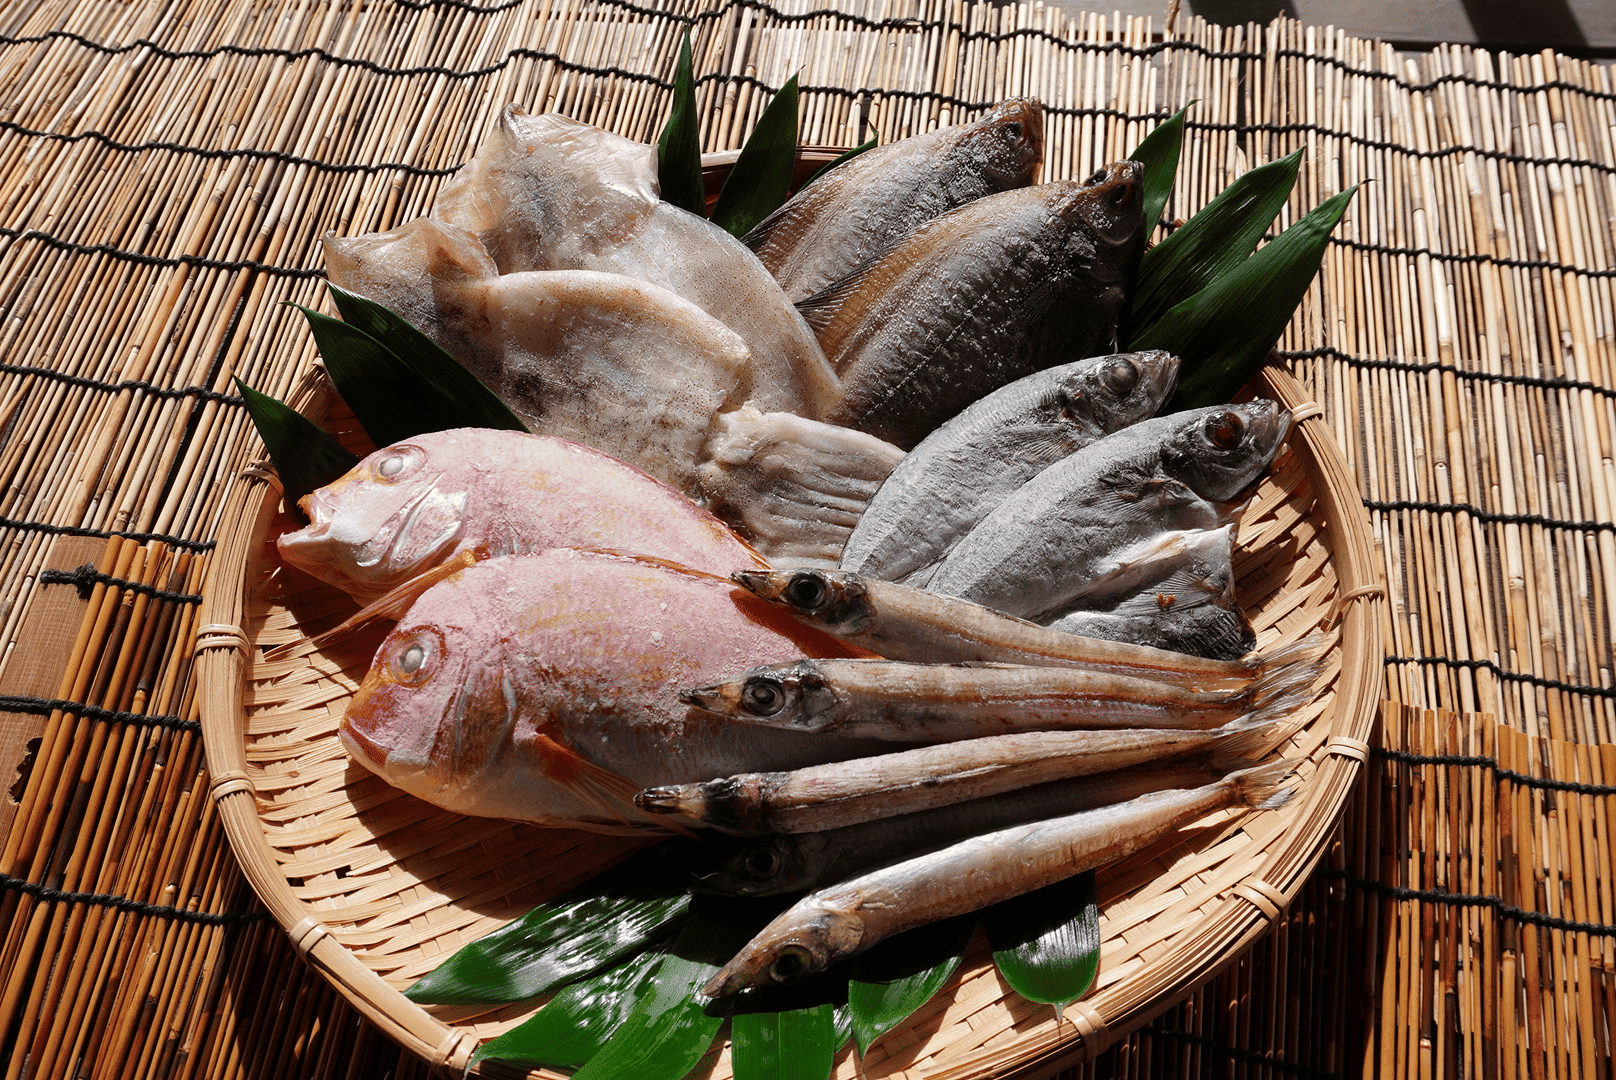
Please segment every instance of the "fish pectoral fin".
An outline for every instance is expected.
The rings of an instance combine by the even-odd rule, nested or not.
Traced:
[[[822,333],[834,319],[843,303],[861,291],[864,279],[877,262],[877,258],[862,263],[846,275],[817,292],[799,301],[795,305],[798,311],[816,334]]]
[[[318,648],[378,619],[399,620],[418,597],[430,587],[478,561],[480,553],[476,551],[464,551],[447,561],[404,582],[361,609],[341,624],[310,639],[310,644]]]
[[[636,831],[648,828],[694,836],[693,831],[666,815],[652,814],[638,808],[633,801],[642,788],[620,775],[588,760],[569,747],[539,732],[532,737],[532,747],[540,758],[547,777],[570,792],[605,818]]]

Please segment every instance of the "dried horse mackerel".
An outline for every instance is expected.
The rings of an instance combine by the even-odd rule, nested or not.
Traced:
[[[1033,373],[986,395],[931,433],[901,461],[875,495],[841,552],[841,569],[924,587],[939,561],[958,540],[1019,487],[1045,468],[1107,435],[1154,415],[1174,388],[1179,365],[1177,358],[1161,351],[1093,357]]]
[[[743,238],[795,302],[833,283],[867,260],[882,253],[914,227],[984,195],[1030,185],[1043,154],[1043,111],[1036,99],[1016,98],[1001,102],[975,122],[943,128],[868,150],[825,174],[763,220]]]
[[[985,196],[918,227],[886,253],[849,276],[799,304],[843,382],[843,400],[825,419],[861,430],[908,449],[968,405],[1001,386],[1041,369],[1106,351],[1113,343],[1118,315],[1142,248],[1141,165],[1120,161],[1086,183],[1064,181]]]

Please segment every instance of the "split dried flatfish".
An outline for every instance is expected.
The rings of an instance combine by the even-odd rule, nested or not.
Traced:
[[[840,397],[839,382],[810,330],[772,276],[750,249],[718,226],[659,199],[655,148],[554,113],[532,116],[509,104],[474,159],[444,185],[432,214],[479,237],[502,274],[536,270],[591,270],[620,274],[653,283],[686,298],[741,336],[752,355],[737,403],[750,399],[760,408],[822,418]]]
[[[1234,524],[1220,528],[1187,535],[1182,562],[1165,566],[1166,574],[1104,611],[1073,610],[1050,623],[1050,629],[1094,637],[1112,639],[1216,659],[1237,659],[1255,646],[1255,635],[1235,599],[1232,555]]]
[[[575,442],[511,431],[464,428],[423,434],[372,453],[342,477],[299,501],[311,524],[278,537],[277,546],[287,562],[345,591],[364,605],[458,553],[480,548],[505,553],[560,547],[604,548],[665,559],[716,575],[766,566],[760,556],[718,519],[669,486],[608,455]]]
[[[879,659],[861,660],[803,659],[751,669],[735,679],[685,691],[681,700],[739,721],[789,729],[916,743],[944,742],[1017,732],[1135,728],[1202,730],[1223,726],[1251,712],[1263,717],[1285,715],[1307,699],[1311,678],[1299,686],[1288,668],[1237,691],[1206,693],[1146,678],[1068,668],[1004,664],[940,665]]]
[[[612,832],[679,828],[678,820],[644,813],[633,806],[633,793],[649,785],[679,783],[748,768],[796,768],[870,752],[878,743],[770,731],[735,723],[680,703],[678,690],[743,666],[809,655],[846,656],[850,650],[718,578],[657,560],[556,548],[542,553],[494,557],[460,571],[423,592],[387,636],[338,730],[351,756],[396,787],[453,812]]]
[[[1035,99],[1015,98],[1001,102],[976,122],[939,129],[868,150],[820,177],[760,223],[743,238],[794,301],[812,295],[886,249],[913,228],[956,207],[988,194],[1030,185],[1043,154],[1043,109]]]
[[[1162,350],[1094,357],[1036,372],[989,393],[931,433],[897,466],[874,497],[842,550],[841,569],[923,587],[947,551],[988,513],[1039,472],[1109,434],[1154,415],[1174,388],[1179,360]]]
[[[1142,676],[1205,692],[1240,690],[1254,680],[1291,665],[1315,665],[1331,640],[1318,634],[1288,646],[1227,661],[1212,660],[1124,642],[1092,638],[1056,631],[964,600],[842,571],[802,570],[739,571],[733,579],[763,599],[792,611],[797,617],[855,647],[891,659],[930,663],[990,662],[1053,665]],[[1297,676],[1310,682],[1318,670],[1309,667],[1311,674]]]
[[[968,405],[1001,386],[1038,370],[1104,352],[1112,346],[1119,314],[1142,248],[1141,165],[1120,161],[1087,183],[1065,181],[987,195],[919,226],[886,253],[799,305],[815,328],[827,356],[843,379],[843,400],[825,419],[868,432],[908,450]]]
[[[873,496],[904,455],[901,449],[865,433],[785,413],[764,413],[748,405],[716,416],[698,468],[698,480],[708,506],[741,529],[771,561],[793,565],[833,567]]]
[[[1233,521],[1246,495],[1271,462],[1289,430],[1290,413],[1270,400],[1188,411],[1139,423],[1111,435],[1042,471],[987,516],[950,551],[929,583],[931,591],[970,600],[1018,617],[1044,623],[1077,607],[1102,608],[1159,578],[1162,567],[1179,564],[1198,530],[1221,528]]]
[[[1260,757],[1287,735],[1292,721],[1251,716],[1212,730],[1134,729],[1032,732],[989,736],[874,755],[793,770],[746,772],[708,781],[647,788],[635,797],[637,807],[741,835],[812,832],[943,806],[1037,785],[1192,754],[1215,754],[1223,759]]]
[[[912,814],[905,814],[821,832],[771,835],[748,841],[715,870],[693,881],[693,891],[738,896],[764,896],[803,891],[847,878],[866,869],[919,855],[982,833],[1027,822],[1123,802],[1153,791],[1202,786],[1216,779],[1221,772],[1203,763],[1170,761],[1044,785]]]
[[[1225,810],[1274,809],[1287,804],[1297,787],[1285,784],[1296,762],[1280,761],[1232,773],[1203,787],[1146,794],[1123,804],[992,831],[929,854],[890,865],[807,895],[758,933],[702,990],[711,999],[749,988],[789,982],[817,972],[896,933],[948,917],[964,914],[1125,858],[1205,816]]]

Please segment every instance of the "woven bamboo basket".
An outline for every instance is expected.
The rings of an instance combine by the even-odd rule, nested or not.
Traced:
[[[537,1010],[532,1002],[483,1011],[416,1005],[400,992],[455,949],[521,915],[539,900],[586,880],[639,845],[637,841],[450,814],[399,792],[345,757],[336,728],[383,634],[380,629],[313,650],[304,636],[353,610],[349,597],[280,563],[273,540],[291,524],[272,473],[255,465],[234,483],[204,600],[197,650],[202,722],[214,801],[250,883],[302,956],[390,1037],[429,1061],[459,1074],[480,1041],[507,1030]],[[1096,988],[1062,1013],[1023,1001],[1000,980],[980,937],[947,988],[858,1062],[844,1049],[833,1075],[962,1079],[1053,1070],[1087,1056],[1176,1003],[1230,962],[1285,909],[1323,852],[1366,754],[1383,681],[1381,627],[1375,601],[1384,596],[1361,502],[1320,412],[1289,373],[1270,364],[1252,388],[1289,406],[1297,420],[1287,446],[1252,500],[1236,536],[1237,590],[1264,648],[1328,630],[1336,637],[1300,729],[1280,754],[1303,757],[1301,796],[1278,812],[1215,815],[1099,875],[1102,951]],[[292,403],[358,453],[371,449],[320,371],[305,377]],[[719,1044],[696,1071],[720,1080],[730,1076],[727,1046]],[[805,155],[804,176],[831,155]]]

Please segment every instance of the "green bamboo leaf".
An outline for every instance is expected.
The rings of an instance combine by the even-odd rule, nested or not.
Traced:
[[[1099,948],[1098,912],[1094,873],[1090,871],[995,905],[983,912],[984,925],[998,971],[1018,994],[1030,1001],[1047,1004],[1064,1005],[1080,998],[1091,988],[1098,970]]]
[[[1174,307],[1138,338],[1134,348],[1163,348],[1180,356],[1183,362],[1178,391],[1169,409],[1187,409],[1228,401],[1261,366],[1318,272],[1330,233],[1340,221],[1357,188],[1353,187],[1320,204],[1232,272],[1222,276],[1201,292]]]
[[[795,160],[798,119],[798,85],[796,76],[792,76],[776,94],[764,111],[742,149],[720,192],[711,220],[739,238],[784,202],[789,193]]]
[[[465,1005],[506,1003],[535,997],[562,983],[598,970],[637,950],[685,920],[691,901],[686,889],[693,848],[689,841],[670,841],[636,855],[611,870],[543,904],[496,931],[462,947],[404,992],[411,1000],[424,1003]]]
[[[415,376],[423,390],[438,399],[439,421],[443,427],[477,427],[525,431],[527,426],[491,390],[444,349],[397,313],[373,300],[331,285],[327,287],[344,322],[370,336],[393,354]]]
[[[833,1004],[825,1002],[799,1009],[771,1012],[737,1012],[732,1021],[732,1066],[735,1080],[826,1080],[832,1071],[837,1050]]]
[[[358,463],[358,458],[346,450],[331,436],[287,405],[248,386],[237,377],[235,382],[249,415],[263,440],[280,479],[286,501],[293,505],[306,494],[342,476]]]
[[[701,172],[699,132],[689,29],[688,24],[684,31],[677,64],[670,116],[658,140],[660,193],[663,200],[700,216],[705,216],[705,200]]]
[[[1251,170],[1232,183],[1182,227],[1144,254],[1126,322],[1130,328],[1142,329],[1150,326],[1172,307],[1207,287],[1214,280],[1244,263],[1285,204],[1297,176],[1302,150]],[[1128,348],[1140,348],[1137,336]]]
[[[1129,156],[1130,160],[1138,161],[1144,166],[1143,183],[1143,219],[1145,223],[1144,235],[1148,238],[1155,230],[1172,189],[1181,153],[1185,116],[1194,101],[1155,127]]]
[[[634,1006],[632,990],[662,958],[660,952],[646,951],[606,971],[563,987],[543,1008],[523,1023],[478,1047],[473,1061],[491,1058],[515,1062],[530,1067],[575,1068],[597,1055]]]
[[[573,1080],[680,1080],[700,1061],[723,1022],[723,1013],[698,999],[696,993],[764,924],[756,905],[716,901],[704,897],[658,964],[634,985],[634,1008],[601,1050],[574,1074]]]
[[[884,941],[855,959],[847,993],[853,1032],[862,1055],[873,1043],[904,1021],[940,990],[957,968],[979,924],[975,913],[926,925]]]
[[[878,143],[878,137],[873,137],[859,145],[846,151],[813,173],[801,186],[800,190],[804,189],[822,177],[831,170],[852,159],[876,147]]]

